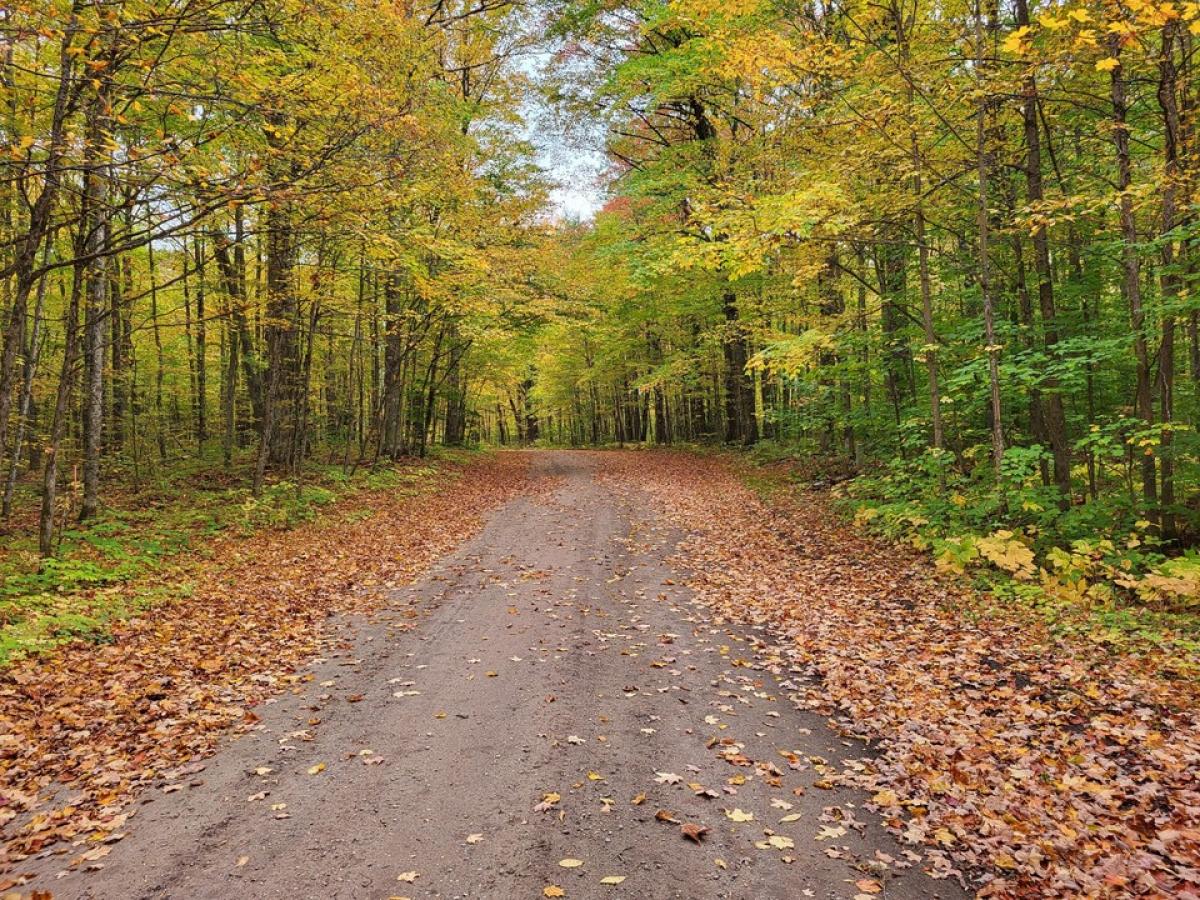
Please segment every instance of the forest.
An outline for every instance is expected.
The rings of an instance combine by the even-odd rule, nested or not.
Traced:
[[[847,491],[872,527],[926,544],[952,568],[990,559],[1014,575],[1037,572],[1060,593],[1188,608],[1198,589],[1195,421],[1200,411],[1200,310],[1191,297],[1195,280],[1195,4],[796,4],[781,2],[382,4],[139,2],[19,3],[4,14],[0,415],[5,517],[29,502],[37,511],[40,554],[54,554],[57,533],[104,510],[107,485],[142,484],[200,459],[233,472],[255,491],[320,459],[353,471],[445,445],[760,444],[763,455],[801,457]],[[556,185],[531,141],[530,116],[568,147],[603,142],[602,207],[591,221],[563,217],[548,200]]]
[[[12,0],[0,19],[0,897],[288,896],[734,897],[854,896],[1200,898],[1200,72],[1200,2],[1141,0]]]

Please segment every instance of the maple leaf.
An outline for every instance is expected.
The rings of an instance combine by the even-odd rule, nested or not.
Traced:
[[[545,812],[550,810],[561,801],[561,796],[556,792],[548,792],[543,797],[541,801],[533,807],[535,812]]]

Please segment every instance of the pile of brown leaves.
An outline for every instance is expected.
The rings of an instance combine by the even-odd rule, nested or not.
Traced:
[[[872,791],[875,808],[906,841],[923,844],[940,875],[961,874],[989,897],[1200,897],[1200,713],[1196,685],[1173,678],[1152,656],[1117,655],[1081,638],[1059,638],[1021,610],[996,610],[963,589],[937,581],[927,560],[853,532],[818,495],[801,493],[765,505],[721,461],[684,454],[645,453],[610,456],[607,476],[650,493],[671,521],[690,532],[681,549],[696,592],[719,616],[770,624],[788,641],[763,651],[811,678],[798,679],[796,696],[807,706],[833,716],[844,731],[878,742],[876,758],[851,762],[843,779]]]
[[[255,723],[254,704],[295,682],[297,668],[320,650],[326,621],[333,614],[367,612],[381,601],[377,588],[405,582],[479,528],[482,513],[519,492],[525,484],[526,461],[520,454],[504,454],[463,467],[447,467],[421,490],[404,498],[389,490],[355,497],[311,524],[289,532],[269,532],[248,539],[222,538],[212,548],[212,563],[197,562],[187,574],[197,587],[189,598],[158,608],[117,628],[106,646],[75,642],[45,658],[23,660],[0,674],[0,871],[11,871],[20,860],[66,841],[77,843],[75,861],[95,859],[121,830],[133,793],[174,767],[184,767],[214,751],[225,732]],[[0,890],[14,883],[0,878]]]

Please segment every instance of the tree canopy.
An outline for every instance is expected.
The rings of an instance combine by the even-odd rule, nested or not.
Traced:
[[[96,515],[106,478],[141,477],[196,453],[249,462],[255,489],[324,451],[351,469],[446,444],[707,442],[767,446],[818,461],[833,481],[852,476],[863,513],[894,532],[918,532],[952,566],[981,557],[989,540],[1029,549],[1051,579],[1074,585],[1081,571],[1117,584],[1123,571],[1164,576],[1155,588],[1129,575],[1122,590],[1168,593],[1193,580],[1200,323],[1196,301],[1195,44],[1200,8],[1190,3],[796,3],[762,0],[369,3],[34,0],[4,11],[0,415],[8,510],[27,481],[41,498],[42,552],[52,552],[56,518]],[[566,222],[550,202],[557,174],[536,144],[599,136],[608,166],[595,220]]]

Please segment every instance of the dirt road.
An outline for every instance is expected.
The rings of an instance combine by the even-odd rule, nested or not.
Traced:
[[[673,536],[635,525],[643,515],[637,497],[617,496],[595,478],[600,454],[547,452],[534,459],[534,491],[494,512],[484,530],[412,587],[394,594],[388,612],[370,621],[345,622],[335,651],[312,666],[311,680],[258,709],[262,723],[202,765],[178,773],[150,792],[99,870],[60,873],[62,857],[38,861],[39,877],[22,890],[49,890],[55,898],[587,898],[958,897],[957,886],[924,875],[919,857],[888,838],[858,793],[823,787],[825,765],[864,755],[862,747],[835,736],[820,717],[793,709],[785,682],[754,657],[752,632],[711,625],[667,562]],[[708,828],[697,843],[680,833],[684,823]]]

